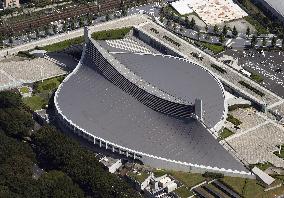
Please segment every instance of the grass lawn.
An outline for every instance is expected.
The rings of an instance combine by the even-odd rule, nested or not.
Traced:
[[[245,20],[255,27],[256,31],[261,34],[267,34],[269,33],[266,28],[262,26],[259,22],[250,16],[246,16],[245,19]]]
[[[92,34],[92,38],[96,40],[104,40],[119,39],[123,39],[130,31],[131,29],[132,31],[132,27],[127,27],[125,28],[117,29],[107,30],[103,31],[95,32]]]
[[[251,79],[258,83],[264,82],[263,81],[262,75],[261,77],[259,74],[252,73],[251,75]]]
[[[139,172],[139,174],[131,172],[128,172],[128,176],[129,176],[137,181],[141,183],[145,181],[145,179],[147,179],[149,175],[148,173],[144,172]]]
[[[155,176],[161,176],[165,174],[171,175],[172,176],[176,179],[183,183],[189,189],[194,186],[206,180],[205,179],[202,175],[203,174],[196,173],[184,172],[180,171],[156,170],[152,172],[154,172]]]
[[[58,52],[63,50],[73,45],[75,45],[80,44],[84,42],[84,37],[82,36],[80,37],[79,37],[71,39],[56,43],[42,47],[40,48],[47,51],[48,52]]]
[[[183,186],[179,188],[178,188],[172,192],[176,193],[179,197],[183,198],[187,198],[191,196],[192,195],[194,194],[188,189],[184,186]]]
[[[279,155],[279,151],[275,151],[274,154],[278,156],[280,158],[284,159],[284,144],[283,146],[282,144],[280,153]],[[278,146],[278,148],[279,148],[279,147]]]
[[[235,125],[236,126],[238,126],[243,123],[238,119],[234,117],[230,114],[228,114],[227,121],[228,121]]]
[[[22,94],[26,94],[29,93],[29,88],[27,87],[22,87],[21,86],[20,91]]]
[[[264,171],[268,168],[272,166],[272,164],[268,162],[264,162],[266,163],[261,163],[249,165],[253,168],[254,166],[255,168],[255,166]]]
[[[57,77],[45,80],[43,82],[41,81],[35,83],[34,86],[34,92],[37,93],[49,92],[55,90],[60,84],[63,81],[64,77],[65,76],[60,76],[58,77]]]
[[[209,43],[201,42],[201,45],[206,48],[213,52],[215,54],[217,54],[225,50],[224,46],[222,45],[211,44]]]
[[[35,96],[37,95],[29,97],[23,98],[23,100],[24,104],[28,106],[29,108],[33,110],[33,111],[43,109],[41,108],[47,104],[47,101],[41,97],[39,96]]]
[[[232,131],[226,128],[225,127],[221,133],[220,132],[219,139],[221,140],[225,139],[230,136],[234,134]]]
[[[248,179],[232,177],[223,177],[225,178],[221,179],[225,184],[229,186],[235,191],[241,195],[242,197],[247,198],[255,197],[260,198],[265,198],[276,197],[284,193],[284,186],[282,185],[281,187],[265,192],[264,190],[265,188],[260,185],[257,181],[257,180]],[[278,180],[277,183],[279,183],[282,181]]]

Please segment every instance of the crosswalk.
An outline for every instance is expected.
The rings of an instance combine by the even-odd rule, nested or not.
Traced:
[[[115,48],[125,50],[134,53],[142,53],[151,54],[151,51],[147,48],[142,46],[137,42],[136,41],[131,39],[132,38],[123,38],[125,39],[108,40],[106,40],[106,43],[110,46]]]

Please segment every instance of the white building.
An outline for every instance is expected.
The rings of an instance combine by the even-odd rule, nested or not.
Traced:
[[[104,157],[100,160],[99,161],[104,164],[104,166],[108,168],[108,170],[110,173],[114,173],[122,166],[122,162],[121,159],[115,159],[107,157]]]
[[[20,7],[20,5],[19,0],[3,0],[3,8],[5,9],[9,8]]]

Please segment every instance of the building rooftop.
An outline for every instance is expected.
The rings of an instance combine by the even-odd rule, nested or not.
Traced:
[[[266,2],[274,9],[280,14],[284,17],[284,1],[282,0],[262,0]]]
[[[153,85],[159,88],[167,93],[183,100],[190,104],[194,104],[195,99],[202,99],[204,122],[208,128],[212,128],[223,118],[225,110],[224,103],[225,98],[222,87],[217,81],[215,77],[210,74],[210,73],[199,66],[189,62],[172,57],[159,55],[128,53],[118,53],[112,55],[121,63],[143,79]]]
[[[125,147],[133,150],[172,160],[207,166],[222,168],[247,172],[243,165],[239,162],[223,148],[211,134],[206,130],[202,124],[195,120],[180,120],[157,112],[144,105],[128,94],[117,87],[90,67],[82,65],[79,70],[66,81],[61,88],[57,99],[60,109],[68,119],[72,120],[72,122],[89,132],[108,141]]]

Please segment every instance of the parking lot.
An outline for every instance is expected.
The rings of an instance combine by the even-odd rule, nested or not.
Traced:
[[[283,89],[284,83],[284,52],[274,51],[257,52],[256,50],[228,50],[218,56],[222,57],[224,54],[238,59],[238,65],[251,72],[259,74],[263,78],[263,82],[260,84],[281,97],[284,97],[284,87]]]

